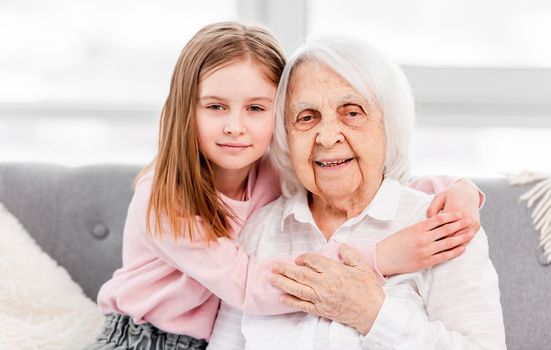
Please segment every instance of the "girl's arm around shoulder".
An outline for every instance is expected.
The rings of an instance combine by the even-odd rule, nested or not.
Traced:
[[[437,195],[455,188],[456,187],[468,192],[476,191],[477,196],[474,198],[478,199],[479,207],[481,209],[485,201],[485,195],[470,179],[450,176],[439,175],[435,176],[423,176],[415,179],[406,185],[411,188],[424,192],[428,194],[433,194]]]

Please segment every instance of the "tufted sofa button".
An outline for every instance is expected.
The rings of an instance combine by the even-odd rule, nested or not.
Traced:
[[[102,239],[106,237],[109,233],[109,230],[107,226],[103,224],[97,224],[93,227],[92,234],[93,236],[98,239]]]

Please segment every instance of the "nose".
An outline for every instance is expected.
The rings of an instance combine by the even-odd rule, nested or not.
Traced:
[[[229,136],[237,136],[245,134],[245,128],[242,122],[242,114],[238,112],[233,112],[229,114],[224,127],[224,134],[228,135]]]
[[[319,126],[318,132],[316,136],[316,142],[320,145],[324,147],[329,148],[335,145],[335,144],[344,142],[344,136],[336,116],[332,116],[323,118],[322,116]]]

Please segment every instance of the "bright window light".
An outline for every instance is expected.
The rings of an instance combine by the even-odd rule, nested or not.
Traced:
[[[465,0],[461,1],[449,0],[419,0],[415,1],[403,0],[384,1],[326,0],[308,0],[308,12],[309,16],[307,22],[308,32],[313,36],[329,33],[351,34],[364,38],[384,51],[400,64],[428,66],[487,67],[538,67],[551,68],[551,41],[548,36],[551,31],[551,2],[544,0],[527,0],[523,1],[503,0]]]
[[[2,43],[0,49],[0,103],[76,104],[80,107],[98,104],[140,106],[158,106],[166,97],[173,67],[182,48],[195,32],[203,26],[213,22],[237,18],[237,1],[215,0],[197,2],[174,0],[153,1],[139,0],[51,0],[47,1],[33,0],[5,1],[0,1],[0,38]]]

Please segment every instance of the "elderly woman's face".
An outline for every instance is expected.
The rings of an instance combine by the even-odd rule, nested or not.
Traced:
[[[361,194],[366,191],[372,192],[377,190],[382,180],[386,146],[382,111],[376,106],[370,105],[366,99],[330,68],[326,65],[315,61],[305,61],[296,67],[290,81],[290,88],[286,105],[286,118],[291,158],[299,181],[309,191],[324,198],[330,198]]]

